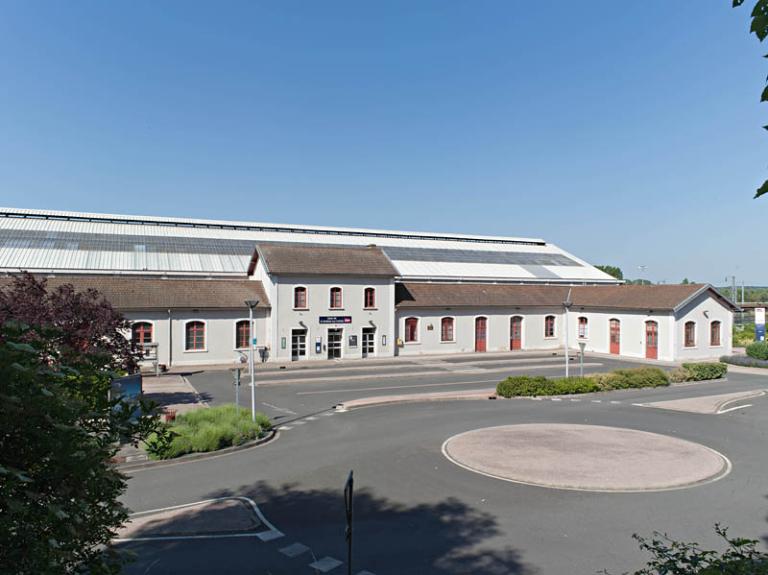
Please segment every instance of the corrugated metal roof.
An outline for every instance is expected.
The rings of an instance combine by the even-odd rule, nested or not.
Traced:
[[[294,242],[318,245],[359,246],[375,244],[386,252],[402,277],[414,279],[479,279],[493,281],[562,281],[615,283],[614,279],[558,247],[540,240],[520,238],[421,233],[310,226],[289,226],[270,224],[113,215],[0,208],[0,270],[155,273],[206,275],[242,275],[246,273],[255,244],[259,242]]]

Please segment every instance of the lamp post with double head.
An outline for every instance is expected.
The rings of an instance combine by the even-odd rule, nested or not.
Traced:
[[[254,311],[260,300],[246,300],[245,303],[249,309],[249,329],[248,333],[249,339],[249,365],[251,394],[251,403],[252,421],[256,422],[255,386],[255,379],[254,354],[255,350],[254,341]]]

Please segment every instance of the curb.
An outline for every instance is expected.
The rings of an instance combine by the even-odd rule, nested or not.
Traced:
[[[277,438],[279,435],[276,428],[272,428],[266,436],[240,445],[227,447],[219,450],[208,452],[186,454],[182,456],[170,459],[162,460],[150,460],[138,462],[115,463],[115,467],[122,472],[128,472],[150,468],[161,467],[201,460],[217,457],[261,446],[270,442]]]

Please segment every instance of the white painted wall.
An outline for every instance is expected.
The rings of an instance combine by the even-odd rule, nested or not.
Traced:
[[[220,364],[231,365],[241,356],[235,348],[235,326],[238,320],[248,320],[248,310],[243,306],[244,310],[172,310],[170,323],[167,312],[148,312],[134,311],[123,313],[130,322],[149,321],[153,324],[153,341],[159,344],[158,349],[159,363],[172,366],[186,366]],[[203,320],[206,324],[206,347],[204,351],[186,351],[185,346],[185,326],[189,320]],[[269,310],[257,308],[254,315],[254,331],[260,345],[263,341]]]
[[[362,331],[364,327],[376,327],[374,357],[385,357],[394,355],[394,328],[392,321],[394,306],[394,281],[390,278],[303,276],[277,276],[275,280],[276,290],[272,300],[273,308],[272,327],[274,335],[270,359],[281,361],[291,361],[291,338],[293,329],[307,329],[307,359],[327,359],[327,332],[330,327],[343,329],[342,358],[362,358]],[[307,287],[308,310],[294,310],[294,288],[298,286]],[[342,309],[330,309],[330,287],[342,287]],[[376,309],[364,309],[364,290],[367,286],[376,289]],[[322,316],[350,316],[352,321],[348,324],[321,324],[318,319]],[[350,347],[349,335],[357,335],[357,347]],[[319,336],[322,340],[320,353],[316,353],[316,340]]]
[[[487,318],[487,335],[486,348],[488,352],[506,351],[510,349],[510,323],[512,317],[518,315],[523,317],[522,328],[522,350],[554,349],[561,346],[562,315],[557,308],[529,308],[521,309],[511,308],[476,308],[420,309],[410,308],[397,310],[396,317],[398,331],[397,336],[402,342],[397,351],[398,355],[420,355],[475,352],[475,318],[482,316]],[[405,321],[409,316],[419,318],[419,341],[404,343]],[[441,321],[442,317],[454,317],[454,342],[441,342]],[[548,315],[555,315],[555,338],[544,338],[544,318]]]
[[[675,314],[676,325],[675,330],[675,351],[677,359],[681,361],[700,359],[713,359],[732,353],[732,333],[733,313],[718,301],[707,294],[702,294]],[[684,330],[687,321],[694,321],[696,325],[695,347],[685,347]],[[721,321],[721,346],[710,346],[710,323],[716,320]]]

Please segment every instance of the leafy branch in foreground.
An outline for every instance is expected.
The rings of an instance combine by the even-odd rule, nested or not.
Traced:
[[[750,32],[755,34],[761,43],[768,35],[768,0],[757,0],[751,14],[751,23]],[[755,199],[767,193],[768,193],[768,179],[756,190]],[[762,93],[761,98],[762,102],[768,101],[768,82]],[[744,2],[744,0],[733,0],[733,7],[740,7]],[[768,130],[768,124],[763,128]],[[768,54],[764,57],[768,58]]]
[[[726,549],[722,552],[702,549],[698,543],[679,542],[671,539],[665,534],[655,532],[652,538],[647,539],[637,535],[632,536],[639,542],[640,548],[652,554],[653,558],[644,568],[627,575],[768,575],[768,554],[757,550],[758,541],[749,539],[728,537],[727,529],[716,523],[715,532],[725,541]],[[602,571],[603,574],[608,575],[608,571]]]

